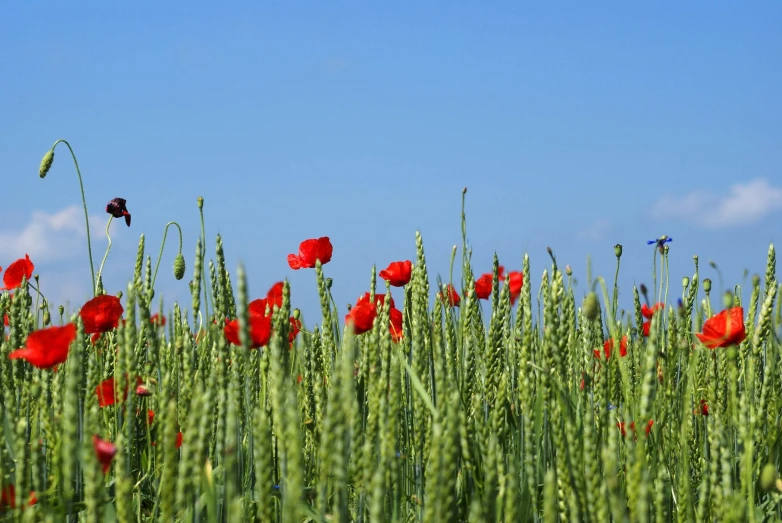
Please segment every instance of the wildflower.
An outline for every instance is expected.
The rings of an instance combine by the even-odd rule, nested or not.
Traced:
[[[376,306],[381,307],[385,304],[386,294],[375,294],[375,300],[374,302]],[[356,305],[365,303],[369,303],[370,299],[370,292],[365,292],[357,301]],[[388,297],[389,301],[389,308],[395,308],[395,303],[392,296],[389,293]]]
[[[101,408],[115,404],[117,400],[117,394],[114,376],[104,380],[96,387],[95,391],[98,398],[98,403]],[[123,393],[122,402],[127,399],[129,388],[129,383],[127,383],[124,389]],[[140,387],[143,382],[140,377],[136,377],[136,385]],[[127,380],[127,373],[125,377]]]
[[[383,279],[389,281],[390,286],[401,287],[409,283],[411,278],[412,264],[410,260],[402,261],[391,262],[387,268],[379,272],[379,276]]]
[[[395,308],[391,308],[389,312],[389,330],[392,337],[392,341],[398,342],[404,337],[403,328],[403,316],[402,312]]]
[[[31,261],[28,254],[25,254],[25,258],[21,258],[15,261],[8,266],[4,275],[3,278],[4,287],[0,290],[12,290],[21,286],[24,279],[29,281],[34,271],[34,265]]]
[[[163,315],[156,313],[150,317],[150,321],[151,323],[156,325],[165,326],[166,324],[166,317]]]
[[[145,397],[150,396],[152,395],[152,391],[143,384],[138,384],[135,391],[137,396]]]
[[[126,207],[126,200],[122,198],[114,198],[107,204],[106,208],[106,212],[110,214],[115,218],[119,218],[124,217],[126,225],[129,227],[131,223],[131,215],[128,211]]]
[[[301,321],[293,316],[289,317],[290,324],[290,328],[288,338],[289,342],[292,344],[294,340],[301,330],[302,326]]]
[[[376,305],[368,300],[364,301],[360,300],[355,306],[351,308],[350,312],[345,316],[345,323],[352,326],[354,334],[358,335],[371,330],[375,319],[377,316],[377,309]]]
[[[100,336],[103,333],[110,331],[119,326],[119,320],[124,310],[119,300],[116,296],[104,295],[99,295],[85,303],[80,312],[80,315],[84,324],[84,332],[91,335],[93,344]]]
[[[604,344],[604,350],[605,358],[607,361],[610,357],[613,349],[614,343],[613,338],[609,338]],[[627,345],[628,341],[626,335],[621,338],[620,343],[620,357],[625,357],[627,354]],[[600,353],[599,349],[594,349],[594,354],[595,358],[600,359]]]
[[[703,333],[696,333],[696,335],[702,343],[711,349],[733,345],[739,345],[746,337],[746,333],[743,318],[743,307],[734,307],[726,309],[706,321],[703,326]]]
[[[15,489],[15,484],[9,484],[4,487],[0,493],[0,509],[6,507],[13,509],[16,508]],[[38,500],[35,492],[30,490],[28,501],[28,506],[32,506],[36,504]]]
[[[655,244],[661,254],[664,252],[664,244],[673,241],[673,239],[665,235],[655,240],[651,240],[647,241],[647,245]]]
[[[703,416],[709,416],[709,406],[705,399],[701,399],[700,402],[700,408],[693,411],[693,414],[699,414]]]
[[[250,336],[250,348],[255,349],[267,345],[270,339],[271,333],[271,317],[258,314],[249,314]],[[226,322],[224,329],[224,335],[229,342],[235,345],[241,345],[238,319]]]
[[[523,274],[518,271],[513,271],[508,273],[508,284],[510,292],[511,301],[511,305],[514,305],[520,295],[523,284]]]
[[[104,440],[94,434],[93,439],[93,444],[98,460],[102,467],[104,474],[110,469],[112,461],[117,452],[117,449],[115,445],[109,441]]]
[[[643,317],[648,320],[644,322],[642,327],[644,336],[648,338],[649,334],[651,325],[651,320],[654,314],[659,310],[663,310],[665,307],[664,303],[658,302],[653,307],[649,307],[647,304],[643,304],[641,308],[641,312]]]
[[[318,259],[322,265],[328,263],[332,258],[333,247],[328,237],[322,237],[315,239],[309,239],[302,242],[299,247],[298,255],[294,254],[289,254],[287,259],[290,267],[295,270],[303,268],[314,268]]]
[[[72,322],[63,326],[55,326],[35,331],[29,334],[24,348],[17,349],[9,354],[9,359],[23,358],[36,367],[41,368],[51,368],[66,361],[70,345],[76,339],[76,327]]]
[[[492,291],[493,277],[492,273],[487,273],[482,275],[477,279],[475,281],[475,294],[477,298],[485,300],[489,299]]]
[[[282,294],[284,282],[276,282],[269,290],[266,297],[254,300],[248,304],[248,310],[250,314],[266,315],[267,306],[269,309],[269,315],[271,315],[275,307],[280,308],[282,307]]]
[[[451,307],[459,307],[461,299],[459,295],[451,283],[444,286],[444,290],[448,295],[448,302]],[[442,294],[443,293],[438,293],[437,296],[440,299],[444,301],[445,299]]]

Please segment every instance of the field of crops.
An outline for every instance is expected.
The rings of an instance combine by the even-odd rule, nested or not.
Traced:
[[[274,285],[265,296],[248,296],[245,270],[226,268],[222,239],[211,242],[201,234],[194,257],[175,256],[174,275],[191,279],[192,302],[160,312],[154,286],[160,258],[148,254],[142,234],[135,266],[124,292],[108,296],[92,266],[95,297],[71,312],[48,302],[39,290],[33,259],[24,257],[4,267],[0,309],[7,323],[1,343],[0,514],[7,521],[379,521],[660,521],[777,521],[782,519],[780,465],[782,321],[773,245],[769,248],[765,275],[753,279],[749,302],[740,303],[740,288],[726,295],[711,295],[711,282],[700,277],[696,258],[691,278],[668,277],[668,238],[653,241],[655,281],[632,290],[634,309],[621,313],[615,280],[590,282],[587,293],[575,291],[570,268],[558,265],[553,251],[543,276],[529,273],[529,258],[502,261],[522,268],[507,273],[495,257],[494,268],[472,268],[462,212],[463,249],[454,251],[453,278],[446,282],[427,272],[423,237],[415,235],[417,258],[367,270],[367,293],[348,308],[333,301],[327,263],[340,252],[326,237],[304,240],[287,259],[291,269],[311,272],[323,315],[317,320],[300,316],[286,280]],[[107,205],[108,216],[132,224],[127,202],[118,197]],[[40,164],[43,178],[54,160],[53,148]],[[621,267],[622,246],[615,246],[617,270],[647,270]]]

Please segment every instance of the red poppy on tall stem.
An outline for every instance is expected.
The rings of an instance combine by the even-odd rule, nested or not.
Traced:
[[[649,335],[651,324],[651,320],[655,313],[659,310],[664,310],[666,304],[659,302],[651,307],[645,304],[642,305],[641,310],[642,316],[648,320],[642,324],[643,335],[647,338]]]
[[[392,341],[396,343],[400,341],[404,337],[403,326],[403,316],[402,312],[395,308],[391,308],[389,312],[389,330],[391,334]]]
[[[517,271],[513,271],[508,273],[508,284],[510,292],[511,301],[511,305],[514,305],[520,296],[523,285],[523,273]]]
[[[604,350],[605,358],[607,361],[610,357],[614,346],[613,338],[609,338],[604,344]],[[626,335],[621,338],[620,343],[620,357],[625,357],[627,354],[627,345],[628,341]],[[599,349],[594,349],[594,354],[596,358],[600,359],[600,353]]]
[[[446,285],[445,290],[448,295],[448,302],[450,306],[455,307],[459,307],[461,299],[459,295],[451,283]],[[442,293],[438,293],[437,295],[439,299],[445,301],[445,298]]]
[[[258,314],[250,314],[248,319],[250,328],[250,335],[251,341],[250,348],[255,349],[265,346],[269,343],[271,332],[271,317]],[[235,345],[241,345],[238,318],[227,322],[224,328],[224,335],[229,342]]]
[[[303,241],[300,245],[298,255],[294,254],[289,254],[287,259],[290,267],[295,270],[303,268],[314,268],[318,259],[322,265],[330,262],[332,255],[333,247],[328,237],[322,237],[315,239],[310,239]]]
[[[32,276],[34,269],[34,265],[27,254],[25,254],[25,258],[21,258],[15,261],[8,266],[4,275],[3,278],[4,287],[0,290],[12,290],[21,286],[23,279],[29,281]]]
[[[479,278],[475,280],[475,284],[474,288],[476,297],[483,300],[488,300],[490,296],[493,289],[492,285],[493,283],[493,276],[491,273],[487,273],[480,276]]]
[[[118,327],[120,319],[124,311],[119,299],[115,296],[105,295],[101,295],[95,297],[84,304],[80,312],[80,315],[84,324],[84,333],[91,334],[93,343],[99,338],[102,333],[108,332]]]
[[[115,404],[117,400],[117,393],[115,380],[113,376],[104,380],[96,387],[95,391],[98,398],[99,407],[103,408],[103,407]],[[122,402],[127,399],[130,383],[126,383],[123,393]],[[140,377],[136,377],[136,386],[142,386],[143,381]]]
[[[112,461],[117,452],[117,448],[112,442],[102,439],[95,434],[93,437],[93,444],[98,460],[102,467],[104,474],[110,469]]]
[[[354,334],[358,335],[371,330],[377,315],[377,309],[376,305],[368,300],[364,301],[359,300],[357,304],[351,308],[350,312],[345,316],[345,323],[352,326]]]
[[[386,269],[380,271],[379,276],[383,279],[389,282],[391,286],[400,287],[408,284],[411,279],[412,264],[410,260],[402,261],[391,262]]]
[[[708,319],[704,324],[702,333],[696,333],[696,335],[702,343],[711,349],[733,345],[739,345],[746,337],[746,332],[743,317],[743,307],[733,307],[724,310],[718,314]]]
[[[76,327],[72,322],[63,326],[55,326],[35,331],[29,334],[24,347],[9,353],[9,359],[24,359],[36,367],[41,368],[51,368],[66,361],[70,345],[76,339]]]
[[[151,323],[156,325],[165,326],[167,321],[165,316],[161,314],[157,313],[151,315],[150,320]]]
[[[381,307],[385,304],[386,294],[382,294],[376,293],[375,296],[374,303],[377,307]],[[358,305],[370,302],[370,296],[371,296],[369,292],[365,292],[362,296],[360,296],[355,305]],[[392,296],[390,294],[388,295],[389,301],[389,308],[395,308],[395,303]]]
[[[280,308],[282,307],[282,295],[284,282],[276,282],[269,290],[266,297],[253,300],[248,305],[248,310],[250,314],[266,315],[266,309],[269,308],[269,314],[272,314],[275,307]]]

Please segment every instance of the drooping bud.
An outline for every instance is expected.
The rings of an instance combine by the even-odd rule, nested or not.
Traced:
[[[590,292],[584,300],[583,305],[583,310],[586,318],[591,321],[595,320],[597,318],[599,311],[599,302],[596,292]]]
[[[616,255],[617,259],[621,258],[623,247],[621,244],[616,244],[614,247],[615,257]]]
[[[173,269],[174,271],[174,275],[177,280],[181,280],[184,276],[186,269],[186,265],[184,257],[181,253],[178,253],[174,261]]]
[[[711,279],[707,278],[706,277],[703,281],[703,288],[707,296],[710,292],[712,287],[712,283]]]
[[[51,167],[53,163],[54,151],[50,149],[44,156],[41,162],[39,169],[39,174],[40,178],[45,178]]]

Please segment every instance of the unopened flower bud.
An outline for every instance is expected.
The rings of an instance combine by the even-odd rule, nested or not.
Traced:
[[[50,149],[44,156],[41,162],[39,169],[39,174],[40,178],[44,178],[47,174],[52,166],[54,155],[54,151]]]
[[[583,310],[586,318],[591,321],[595,320],[597,318],[599,311],[599,302],[596,292],[590,292],[584,300],[583,305]]]
[[[197,199],[197,204],[199,209],[203,209],[204,198],[200,196]]]
[[[768,462],[763,468],[759,477],[759,484],[762,490],[766,492],[770,491],[775,487],[777,480],[777,473],[776,469],[774,465]]]
[[[623,248],[621,244],[616,244],[614,247],[615,256],[616,256],[618,260],[620,258],[622,254]]]
[[[565,270],[567,276],[572,276],[572,268],[568,265],[566,265]]]
[[[646,299],[648,295],[647,286],[646,288],[645,284],[641,284],[640,287],[640,291],[642,295],[643,295]]]
[[[144,397],[152,395],[152,393],[146,386],[142,384],[143,385],[138,385],[136,388],[136,395]]]
[[[64,313],[64,309],[65,310],[63,305],[59,305],[61,306],[58,306],[58,311],[61,317]]]
[[[50,314],[48,310],[45,310],[43,316],[43,321],[45,326],[50,324],[51,320]]]
[[[711,279],[707,278],[706,277],[703,281],[703,287],[706,294],[710,293],[712,287],[712,283]]]
[[[174,275],[177,280],[181,280],[184,276],[186,268],[186,265],[184,257],[181,253],[178,253],[174,261],[173,270],[174,268]]]
[[[464,187],[462,191],[462,193],[464,196],[467,192],[467,187]]]
[[[734,302],[734,298],[733,294],[729,291],[726,291],[724,295],[723,296],[723,305],[725,309],[730,308],[732,307]]]
[[[122,291],[118,291],[116,294],[116,297],[119,299],[121,299],[123,295],[123,292]]]
[[[690,278],[686,276],[685,275],[682,279],[682,284],[683,288],[687,289],[690,283]]]
[[[326,284],[327,289],[330,290],[332,286],[333,282],[333,279],[331,278],[326,278],[325,282]]]
[[[295,320],[299,320],[301,315],[300,309],[297,308],[293,310],[293,317]]]

